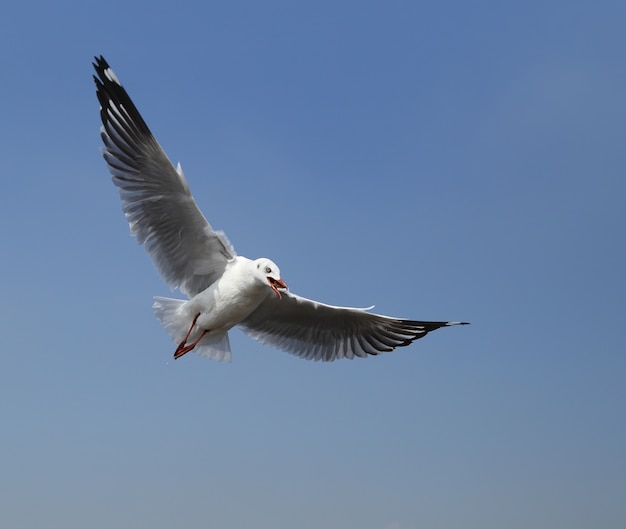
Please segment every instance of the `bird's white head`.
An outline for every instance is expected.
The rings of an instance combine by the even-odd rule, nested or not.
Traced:
[[[265,284],[269,284],[270,287],[280,300],[281,296],[279,289],[286,289],[288,288],[285,282],[280,278],[280,270],[274,262],[266,258],[260,258],[254,261],[256,277]]]

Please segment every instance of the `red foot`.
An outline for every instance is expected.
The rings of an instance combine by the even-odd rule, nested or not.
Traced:
[[[191,344],[187,344],[187,341],[193,329],[200,314],[197,314],[194,318],[190,327],[185,337],[178,346],[174,354],[174,359],[177,359],[193,349],[200,341],[204,336],[208,330],[203,330],[199,337]]]

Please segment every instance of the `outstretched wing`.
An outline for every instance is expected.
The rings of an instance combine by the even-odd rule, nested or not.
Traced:
[[[104,142],[103,155],[111,173],[113,182],[119,189],[125,215],[129,223],[132,235],[136,236],[139,243],[144,244],[161,276],[173,288],[178,288],[190,297],[206,288],[222,275],[227,262],[237,254],[223,233],[214,231],[197,206],[194,200],[180,166],[174,167],[158,143],[120,82],[104,58],[100,56],[95,58],[94,68],[97,74],[94,78],[101,107],[100,113],[103,125],[101,135]]]
[[[328,361],[344,358],[364,357],[391,351],[397,347],[406,346],[430,332],[442,327],[463,324],[466,322],[429,322],[400,319],[371,313],[364,309],[331,306],[307,299],[282,290],[282,300],[275,296],[268,296],[254,312],[239,325],[250,337],[306,359]]]

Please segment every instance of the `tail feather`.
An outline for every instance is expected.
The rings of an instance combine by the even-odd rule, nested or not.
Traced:
[[[187,315],[181,309],[185,302],[184,300],[154,296],[153,310],[157,318],[176,344],[180,343],[185,337],[192,322]],[[228,334],[227,332],[219,333],[212,333],[208,332],[202,339],[193,350],[193,352],[217,361],[231,362],[231,352]]]
[[[226,332],[219,334],[207,334],[192,351],[216,361],[231,362],[232,359],[228,332]]]
[[[183,340],[189,327],[192,322],[186,323],[186,319],[180,310],[185,301],[177,299],[161,297],[155,297],[153,307],[155,315],[162,325],[172,338],[177,343]]]

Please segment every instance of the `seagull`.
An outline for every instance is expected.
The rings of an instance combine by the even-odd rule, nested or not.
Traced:
[[[154,314],[177,345],[173,356],[176,360],[191,351],[218,361],[231,361],[231,352],[228,331],[236,326],[253,339],[306,359],[328,362],[343,358],[366,357],[392,351],[398,347],[407,346],[435,329],[468,323],[419,321],[390,317],[369,312],[373,307],[359,308],[333,306],[304,298],[290,292],[276,264],[268,258],[250,259],[238,255],[224,233],[213,229],[196,204],[180,165],[173,166],[106,60],[101,56],[94,61],[96,92],[100,105],[102,153],[119,193],[131,233],[145,247],[159,273],[167,284],[189,298],[185,300],[154,296]]]

